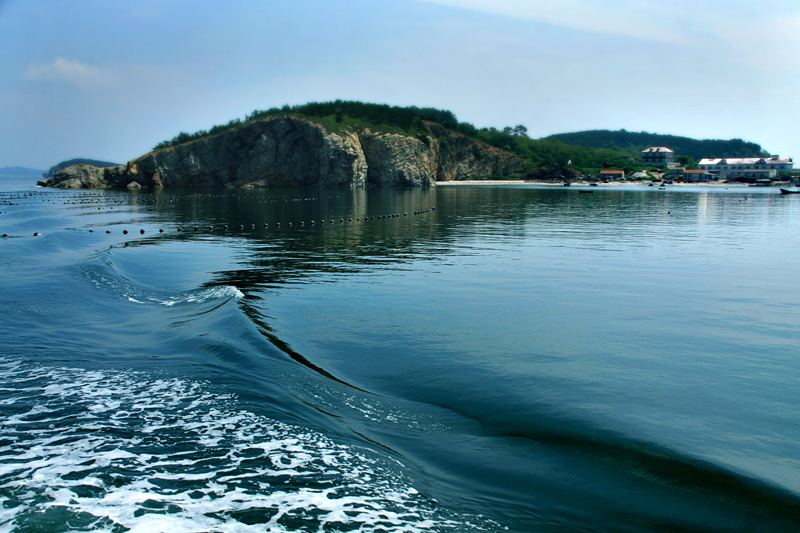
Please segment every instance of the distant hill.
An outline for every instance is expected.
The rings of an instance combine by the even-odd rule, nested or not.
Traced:
[[[662,146],[672,149],[675,153],[676,158],[682,156],[698,161],[703,158],[744,157],[759,157],[770,154],[758,144],[740,139],[720,140],[699,140],[682,136],[659,134],[644,132],[630,132],[623,129],[618,131],[604,130],[592,130],[552,135],[544,139],[557,140],[566,144],[598,149],[614,149],[628,153],[633,156],[640,156],[641,151],[651,146]]]
[[[37,177],[42,175],[43,171],[36,169],[32,169],[24,167],[15,166],[13,167],[0,167],[0,176],[7,177]]]
[[[46,172],[39,171],[41,176],[48,178],[53,176],[57,172],[72,165],[85,164],[100,168],[116,166],[120,164],[118,163],[82,158],[78,158],[62,162],[52,167]]]

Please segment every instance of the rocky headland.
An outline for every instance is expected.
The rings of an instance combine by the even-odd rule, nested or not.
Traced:
[[[332,131],[310,118],[286,114],[253,120],[229,130],[174,146],[160,148],[122,165],[103,168],[82,164],[71,166],[57,172],[52,178],[38,182],[43,186],[65,188],[156,188],[267,187],[408,187],[433,186],[438,181],[465,180],[483,180],[521,175],[524,171],[524,161],[518,156],[431,122],[424,123],[427,134],[414,136],[392,133],[373,132],[369,129]]]

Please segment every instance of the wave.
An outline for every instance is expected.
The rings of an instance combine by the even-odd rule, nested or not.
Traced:
[[[117,272],[110,261],[106,261],[102,264],[91,264],[83,265],[82,270],[86,278],[97,288],[119,296],[133,303],[156,305],[171,307],[183,304],[200,304],[212,301],[228,300],[243,298],[244,294],[236,286],[222,285],[200,288],[182,292],[170,292],[149,287],[136,283]]]
[[[180,304],[187,303],[202,303],[211,300],[241,298],[245,295],[234,286],[229,286],[225,285],[206,288],[169,296],[149,294],[140,294],[141,291],[129,291],[122,294],[131,302],[144,304],[153,303],[169,307]],[[137,299],[137,296],[142,299]]]
[[[756,531],[797,531],[800,526],[800,495],[796,492],[712,461],[691,456],[658,444],[641,440],[615,432],[592,429],[585,425],[572,423],[523,424],[515,431],[506,425],[482,420],[482,424],[493,436],[526,440],[546,449],[553,460],[557,457],[582,463],[586,472],[596,469],[621,480],[616,492],[623,495],[627,485],[637,487],[628,496],[633,499],[644,498],[646,493],[664,499],[673,498],[672,507],[658,510],[656,506],[646,506],[654,512],[647,520],[651,527],[657,526],[669,529],[685,529],[706,528],[710,530],[730,530],[736,522],[750,525],[741,530]],[[686,505],[686,514],[681,517],[668,515]],[[704,512],[719,513],[711,522]]]
[[[413,488],[402,475],[403,465],[367,449],[338,444],[320,433],[278,422],[238,408],[235,397],[214,392],[207,383],[171,378],[159,378],[138,372],[92,371],[5,360],[0,363],[0,415],[0,531],[78,530],[117,531],[120,527],[138,530],[201,531],[317,531],[346,530],[402,532],[461,531],[495,531],[497,525],[477,517],[456,516]]]

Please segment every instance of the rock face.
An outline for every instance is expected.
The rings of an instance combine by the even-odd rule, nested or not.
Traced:
[[[375,133],[365,130],[355,133],[333,133],[311,120],[285,115],[257,120],[219,134],[152,152],[119,166],[103,168],[81,165],[68,167],[40,185],[65,188],[212,187],[302,187],[429,186],[440,180],[487,179],[523,173],[523,162],[517,156],[474,140],[432,123],[426,124],[430,134],[420,139],[404,135]]]

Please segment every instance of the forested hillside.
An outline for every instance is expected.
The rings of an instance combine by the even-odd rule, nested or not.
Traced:
[[[676,158],[682,156],[695,161],[705,158],[740,157],[758,157],[769,154],[758,144],[740,139],[720,140],[699,140],[681,136],[660,134],[644,132],[630,132],[623,129],[618,131],[604,130],[593,130],[553,135],[545,138],[551,140],[557,140],[567,144],[589,148],[616,149],[638,157],[643,149],[654,146],[664,146],[672,149],[675,153]]]
[[[330,132],[369,130],[380,133],[396,133],[415,137],[427,144],[429,132],[427,123],[433,123],[513,153],[523,158],[526,163],[526,177],[557,179],[561,176],[570,177],[574,172],[591,174],[603,169],[622,169],[628,172],[641,170],[641,150],[653,146],[667,146],[675,152],[676,161],[682,160],[691,166],[704,157],[754,157],[767,154],[758,144],[737,139],[725,140],[698,140],[680,136],[638,132],[599,130],[560,134],[540,139],[530,139],[524,125],[502,127],[478,128],[469,123],[459,121],[452,111],[412,106],[403,107],[353,101],[336,100],[328,102],[318,102],[253,111],[243,119],[237,118],[226,123],[192,133],[181,132],[170,140],[164,141],[155,146],[154,150],[171,147],[202,138],[219,134],[259,119],[282,114],[302,116],[320,123]]]
[[[628,154],[616,149],[597,149],[578,146],[571,146],[557,140],[548,139],[538,140],[529,138],[523,125],[509,126],[502,128],[478,128],[469,123],[459,121],[451,111],[413,106],[403,107],[352,101],[337,100],[329,102],[314,102],[302,105],[277,107],[266,110],[255,110],[243,119],[234,119],[223,125],[219,125],[193,133],[181,132],[172,139],[155,145],[154,150],[170,147],[224,132],[262,118],[282,114],[303,116],[320,123],[330,131],[344,130],[355,131],[366,129],[383,133],[397,133],[415,137],[427,143],[428,129],[426,122],[435,123],[449,129],[518,155],[526,161],[526,174],[537,174],[546,169],[548,173],[569,167],[579,172],[591,172],[607,168],[633,169],[627,158]]]

